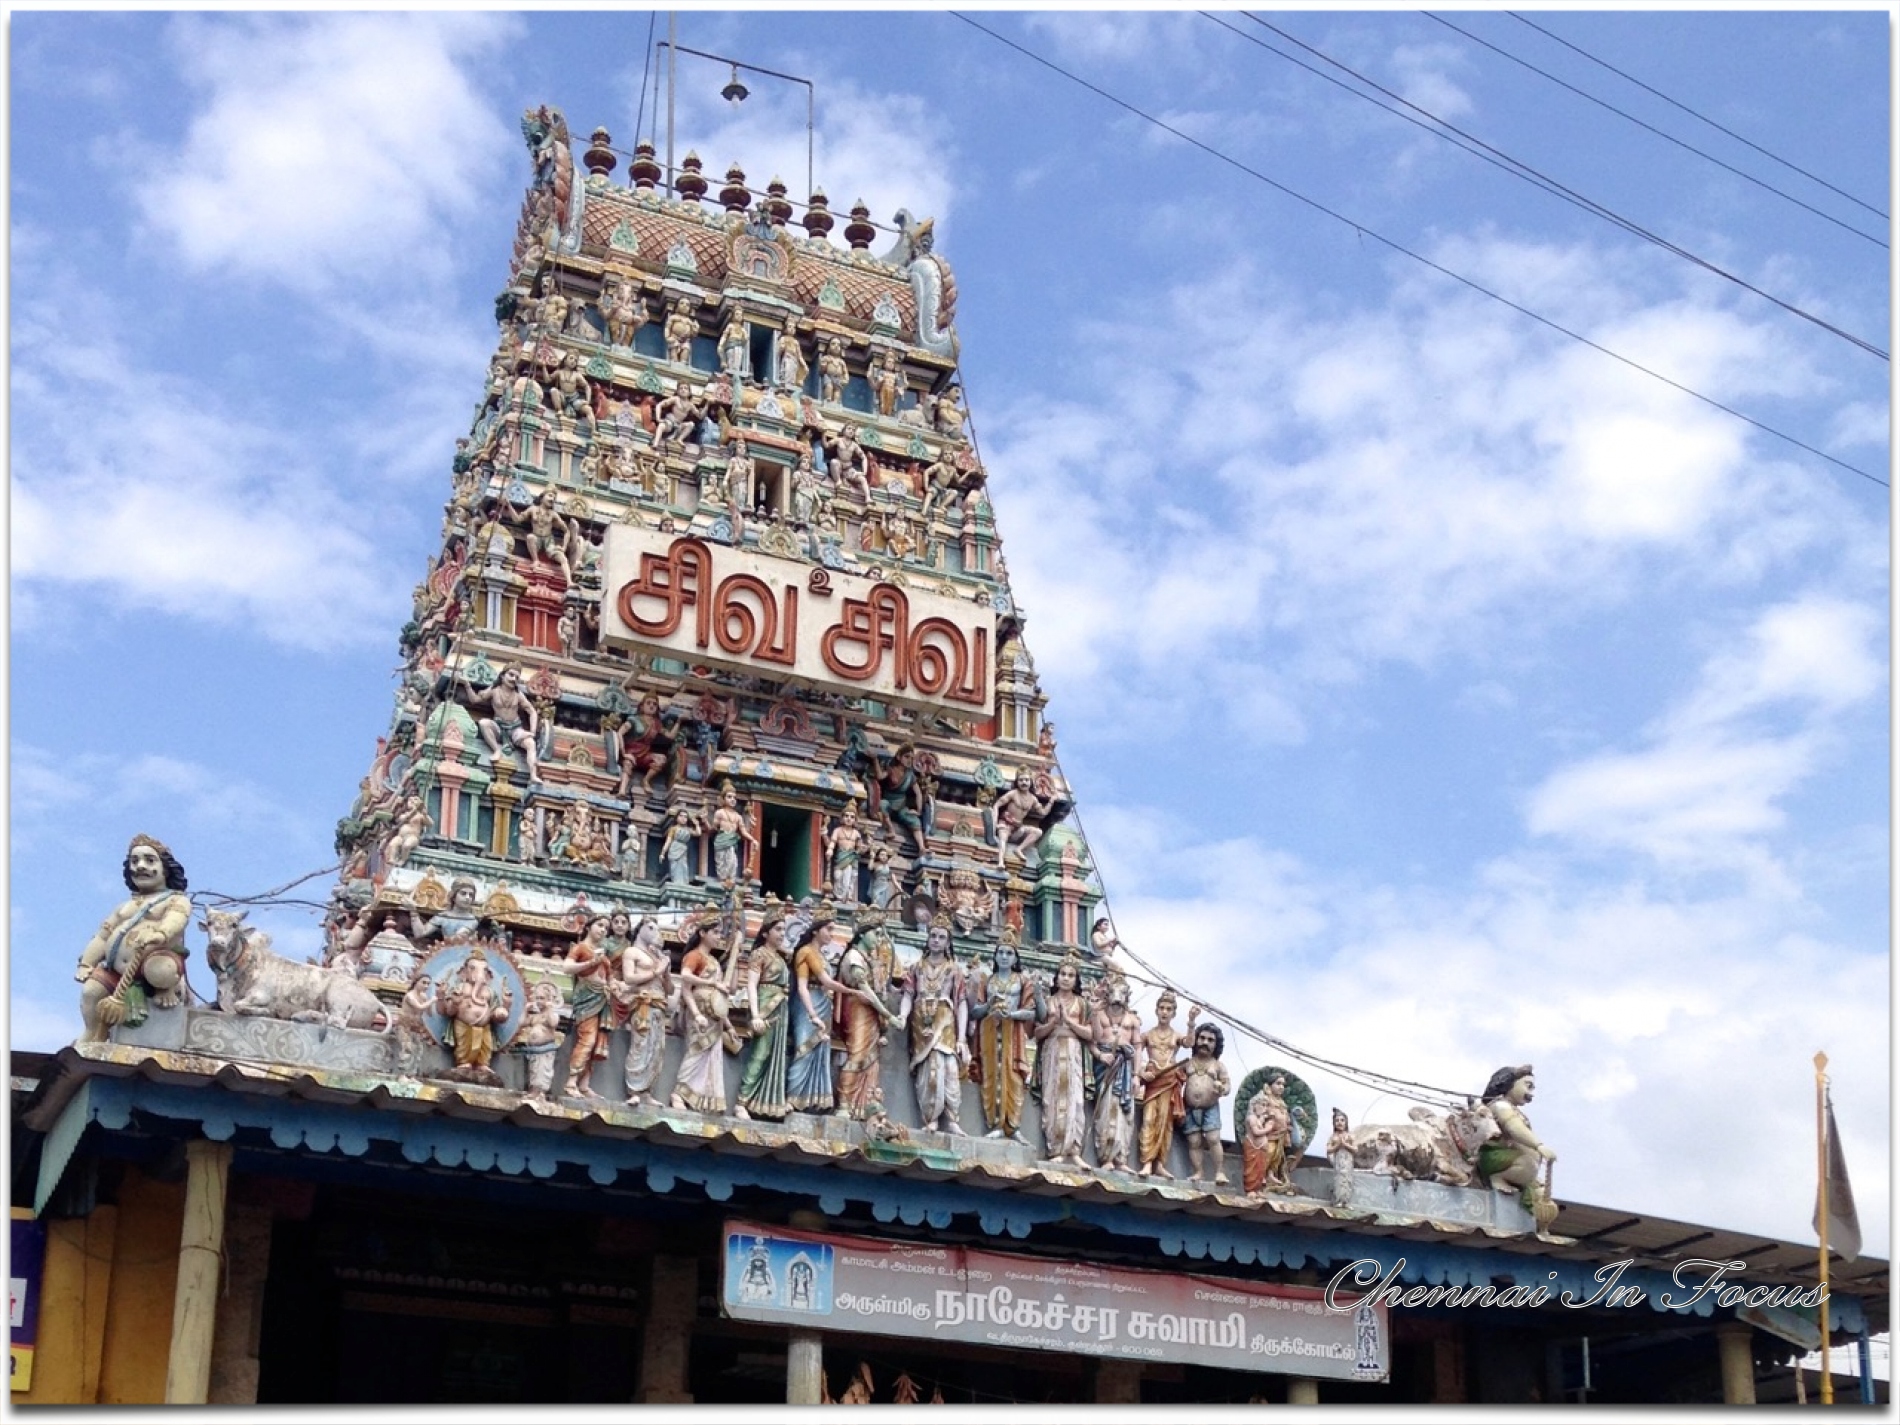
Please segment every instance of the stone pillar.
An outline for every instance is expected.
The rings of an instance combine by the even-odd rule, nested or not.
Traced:
[[[216,1305],[207,1404],[255,1405],[260,1369],[258,1358],[264,1294],[269,1262],[273,1218],[267,1206],[235,1205],[231,1210],[225,1242],[225,1270]]]
[[[1093,1402],[1101,1404],[1141,1404],[1142,1364],[1138,1361],[1103,1359],[1095,1362],[1093,1370]]]
[[[1318,1380],[1311,1378],[1294,1376],[1288,1378],[1288,1405],[1317,1405],[1319,1401]]]
[[[1757,1403],[1755,1385],[1751,1327],[1739,1322],[1727,1322],[1718,1326],[1715,1333],[1719,1351],[1724,1404],[1752,1405]]]
[[[1432,1355],[1433,1403],[1464,1403],[1468,1400],[1463,1341],[1458,1337],[1436,1337],[1430,1342]]]
[[[651,1260],[648,1312],[643,1337],[637,1404],[691,1403],[689,1367],[692,1330],[697,1311],[698,1263],[694,1258],[656,1255]]]
[[[187,1143],[187,1176],[165,1397],[166,1404],[207,1404],[215,1319],[225,1230],[227,1177],[233,1150],[229,1144],[197,1139]]]

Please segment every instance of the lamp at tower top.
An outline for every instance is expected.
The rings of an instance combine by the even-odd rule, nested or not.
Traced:
[[[667,191],[672,191],[675,179],[674,138],[675,54],[686,54],[729,66],[730,79],[720,92],[721,96],[736,108],[751,92],[740,78],[740,70],[803,85],[807,91],[807,192],[815,191],[815,88],[811,80],[680,45],[670,37],[656,42],[656,50],[667,50]]]

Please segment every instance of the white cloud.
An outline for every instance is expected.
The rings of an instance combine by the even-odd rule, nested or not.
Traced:
[[[1113,314],[1070,340],[1076,396],[1014,407],[978,389],[995,501],[1041,668],[1074,699],[1078,682],[1102,676],[1199,684],[1238,662],[1273,670],[1263,691],[1297,714],[1316,687],[1354,679],[1385,662],[1433,665],[1447,652],[1527,642],[1583,611],[1626,602],[1646,581],[1749,578],[1819,541],[1872,553],[1870,524],[1812,474],[1762,457],[1738,423],[1602,356],[1558,339],[1492,303],[1404,274],[1382,307],[1320,316],[1243,265],[1145,301],[1140,316]],[[1587,250],[1470,239],[1458,251],[1515,296],[1564,291],[1573,320],[1717,396],[1804,385],[1801,357],[1763,327],[1671,294],[1647,300],[1632,291],[1615,258]],[[1139,386],[1120,380],[1133,353],[1144,363]]]
[[[121,608],[145,606],[213,625],[249,624],[272,642],[322,649],[381,636],[401,609],[399,584],[378,563],[361,521],[336,495],[341,449],[309,449],[292,434],[272,429],[209,388],[138,367],[124,348],[108,339],[75,339],[85,307],[44,296],[15,307],[13,366],[14,427],[11,541],[14,576],[42,620],[63,617],[73,591],[110,592]],[[80,388],[87,392],[83,409],[110,413],[110,419],[75,420]]]
[[[308,825],[255,784],[190,760],[152,752],[129,755],[92,752],[62,756],[36,745],[16,742],[10,750],[11,805],[16,846],[29,847],[39,841],[42,829],[71,824],[71,813],[82,810],[93,814],[86,825],[110,824],[112,831],[98,833],[109,841],[119,836],[119,824],[160,812],[167,823],[226,832],[248,830],[275,835],[306,831]],[[86,849],[118,856],[124,846],[95,839]]]
[[[1758,617],[1738,648],[1716,654],[1704,665],[1697,686],[1651,728],[1648,745],[1633,751],[1604,751],[1557,770],[1530,794],[1526,815],[1531,832],[1593,845],[1635,850],[1660,862],[1687,867],[1747,866],[1773,879],[1781,873],[1768,859],[1763,838],[1784,824],[1783,800],[1814,771],[1827,746],[1827,717],[1877,692],[1883,674],[1871,646],[1877,623],[1869,609],[1828,596],[1812,595],[1770,608]]]
[[[483,211],[486,183],[508,156],[512,137],[474,88],[464,65],[488,57],[516,27],[505,16],[445,14],[191,17],[177,23],[176,48],[188,78],[205,96],[180,150],[148,158],[136,196],[144,217],[196,269],[267,277],[308,295],[369,281],[381,286],[443,269],[440,224]]]
[[[1047,12],[1028,15],[1023,22],[1032,35],[1051,40],[1056,56],[1072,61],[1094,61],[1111,63],[1152,62],[1157,55],[1179,48],[1182,41],[1182,16],[1161,12],[1123,11],[1115,12]]]
[[[1409,102],[1441,119],[1456,119],[1471,113],[1474,107],[1469,96],[1451,75],[1450,70],[1463,67],[1464,52],[1454,45],[1442,43],[1400,45],[1390,56],[1390,68],[1399,77],[1395,89]]]

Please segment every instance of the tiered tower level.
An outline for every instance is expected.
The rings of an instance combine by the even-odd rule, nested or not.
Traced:
[[[766,915],[832,906],[844,922],[877,921],[914,954],[932,920],[950,925],[962,960],[1008,938],[1045,970],[1086,942],[1099,891],[1055,752],[957,383],[956,284],[926,221],[898,213],[894,242],[856,205],[839,234],[822,190],[797,213],[777,179],[756,195],[735,165],[716,191],[689,153],[668,196],[650,143],[638,146],[623,186],[608,134],[597,129],[577,171],[563,119],[545,107],[522,118],[534,165],[497,314],[499,342],[470,432],[457,445],[441,537],[400,638],[405,667],[392,722],[338,837],[346,863],[330,925],[330,955],[357,955],[370,981],[402,982],[429,945],[412,940],[463,880],[516,963],[552,974],[596,910],[656,915],[673,941],[695,911],[747,934]]]

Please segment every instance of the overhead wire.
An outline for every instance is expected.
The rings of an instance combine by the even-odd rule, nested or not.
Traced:
[[[1205,18],[1243,39],[1480,158],[1498,168],[1679,257],[1886,361],[1889,352],[1801,307],[1763,289],[1572,188],[1407,99],[1282,28],[1250,12],[1240,12],[1245,18],[1290,42],[1424,118],[1425,122],[1396,110],[1226,22],[1211,12],[1201,11]]]
[[[1589,51],[1518,12],[1505,11],[1512,18],[1642,89],[1653,96],[1695,118],[1776,163],[1808,179],[1884,220],[1890,216],[1887,212],[1770,150]]]
[[[1210,145],[960,12],[948,11],[950,15],[1020,54],[1197,149],[1392,250],[1552,330],[1792,446],[1886,489],[1890,482],[1699,391],[1555,321],[1414,250]]]
[[[643,69],[639,99],[636,108],[636,147],[642,135],[642,126],[645,121],[646,97],[653,64],[654,52],[653,38],[657,19],[657,12],[649,12],[649,24],[645,47]],[[656,84],[654,91],[657,99],[658,88]]]
[[[1886,242],[1693,145],[1688,143],[1489,41],[1429,11],[1420,11],[1424,16],[1592,103],[1612,112],[1643,129],[1805,210],[1829,223],[1884,249],[1889,246]]]

